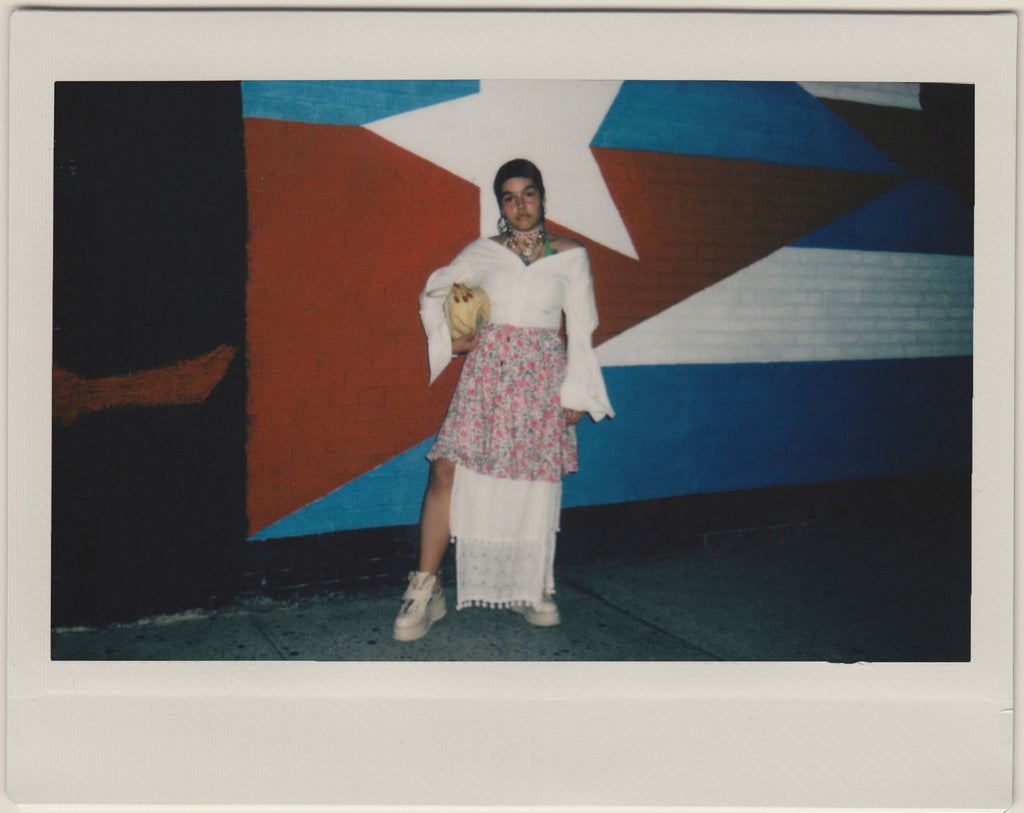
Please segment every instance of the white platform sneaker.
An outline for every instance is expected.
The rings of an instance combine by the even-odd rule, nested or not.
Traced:
[[[433,623],[446,615],[446,610],[444,594],[438,575],[422,572],[414,572],[409,574],[409,586],[403,596],[403,604],[394,622],[393,635],[394,639],[400,641],[413,641],[425,636]]]
[[[536,604],[527,606],[519,605],[511,607],[513,612],[523,615],[527,622],[535,626],[544,627],[554,626],[560,624],[560,617],[557,605],[551,598],[549,594],[545,591],[540,602]]]

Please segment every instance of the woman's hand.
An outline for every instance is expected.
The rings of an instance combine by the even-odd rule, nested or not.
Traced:
[[[452,340],[452,353],[456,355],[467,353],[474,349],[477,345],[479,338],[478,332],[473,332]]]
[[[567,408],[562,408],[562,415],[565,420],[567,425],[572,426],[576,425],[581,419],[585,413],[582,411],[574,410]]]

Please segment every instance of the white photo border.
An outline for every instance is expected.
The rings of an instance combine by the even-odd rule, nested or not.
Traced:
[[[1006,808],[1010,803],[1012,707],[1014,330],[1016,86],[1016,18],[1011,14],[874,14],[515,11],[129,11],[23,10],[10,19],[7,653],[8,796],[18,804],[134,805],[419,806],[625,808]],[[657,663],[643,664],[50,662],[49,657],[49,503],[53,82],[71,80],[337,79],[344,78],[703,79],[968,82],[976,85],[974,537],[971,662],[960,664]],[[540,758],[559,753],[558,770]]]

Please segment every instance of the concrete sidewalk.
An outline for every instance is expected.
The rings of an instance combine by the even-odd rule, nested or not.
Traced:
[[[405,573],[397,574],[393,583],[282,600],[248,597],[217,611],[195,611],[103,627],[53,630],[51,655],[54,660],[501,661],[961,661],[970,659],[970,527],[938,517],[900,521],[881,518],[721,535],[681,550],[561,566],[556,571],[562,625],[536,629],[512,612],[474,608],[455,612],[453,573],[444,574],[449,612],[424,639],[409,643],[393,642],[390,627],[399,605]]]

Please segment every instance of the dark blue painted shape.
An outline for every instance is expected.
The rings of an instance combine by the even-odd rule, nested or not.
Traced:
[[[755,161],[835,169],[906,174],[851,126],[796,83],[785,82],[674,81],[626,81],[592,141],[592,146]]]
[[[243,116],[307,122],[359,126],[390,116],[479,92],[479,82],[475,80],[459,81],[247,81],[242,83]]]
[[[972,256],[974,252],[973,216],[950,185],[943,181],[931,179],[912,179],[791,245],[798,247],[948,254]]]
[[[597,505],[674,496],[908,474],[966,470],[971,466],[972,359],[968,358],[713,365],[676,365],[605,368],[604,373],[617,416],[595,425],[586,418],[578,427],[582,471],[565,479],[563,506]],[[338,530],[416,524],[427,476],[426,454],[432,438],[258,534],[258,538],[299,536]]]

